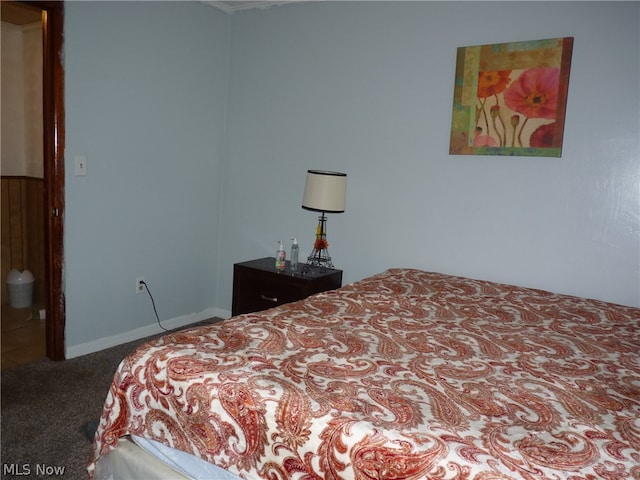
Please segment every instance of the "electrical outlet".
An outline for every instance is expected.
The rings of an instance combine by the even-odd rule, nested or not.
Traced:
[[[145,281],[144,277],[137,277],[136,280],[136,294],[139,294],[144,292],[145,290],[145,285],[144,281]]]

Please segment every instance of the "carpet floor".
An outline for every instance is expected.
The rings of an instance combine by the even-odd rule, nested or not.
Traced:
[[[44,360],[1,371],[1,388],[0,421],[2,478],[62,478],[72,480],[89,478],[86,467],[91,454],[93,437],[113,375],[122,359],[143,342],[148,341],[150,337],[61,362]],[[185,328],[219,321],[221,319],[210,319]]]

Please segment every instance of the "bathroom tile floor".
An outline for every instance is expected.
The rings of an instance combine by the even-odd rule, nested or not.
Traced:
[[[1,330],[0,345],[1,361],[0,366],[2,370],[23,364],[32,362],[42,358],[46,358],[45,320],[37,318],[38,308],[13,308],[8,305],[2,305],[1,315]]]

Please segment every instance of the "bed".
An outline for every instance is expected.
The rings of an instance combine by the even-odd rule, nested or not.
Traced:
[[[143,438],[213,465],[240,479],[287,479],[572,479],[640,479],[640,309],[531,289],[411,269],[391,269],[333,291],[257,313],[241,315],[213,325],[168,334],[137,349],[119,366],[109,391],[96,435],[89,473],[96,476],[96,465],[134,438]]]

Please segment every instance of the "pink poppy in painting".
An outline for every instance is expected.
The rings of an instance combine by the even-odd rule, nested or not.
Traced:
[[[511,70],[506,70],[504,71],[494,71],[478,72],[478,81],[477,96],[480,98],[486,98],[500,93],[504,91],[510,80]]]
[[[554,147],[554,138],[555,128],[556,124],[554,123],[543,125],[539,127],[531,134],[530,139],[530,146],[536,148],[541,148]]]
[[[485,135],[475,135],[473,141],[474,148],[475,147],[498,146],[498,144],[495,139],[494,140],[491,136]]]
[[[504,99],[507,106],[511,109],[523,115],[528,118],[537,118],[554,119],[556,115],[560,74],[560,68],[531,68],[523,72],[504,92]]]

